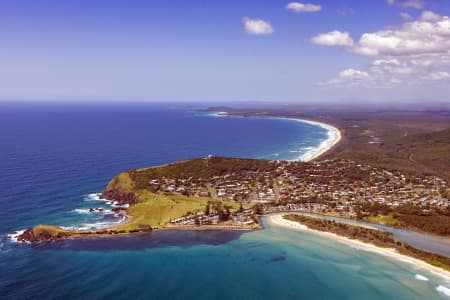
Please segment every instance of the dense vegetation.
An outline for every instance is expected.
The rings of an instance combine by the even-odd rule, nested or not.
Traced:
[[[450,258],[437,254],[432,253],[417,249],[406,243],[404,243],[396,239],[391,233],[375,229],[351,225],[329,220],[301,215],[285,215],[284,218],[289,219],[287,220],[298,222],[312,229],[320,231],[329,232],[364,242],[373,244],[377,246],[393,248],[403,254],[423,260],[435,266],[448,270],[450,270]]]
[[[272,167],[269,161],[265,160],[244,159],[234,158],[210,157],[208,158],[201,158],[184,161],[156,167],[134,170],[127,172],[135,184],[135,188],[140,189],[148,188],[148,184],[151,179],[166,177],[185,179],[190,177],[201,178],[211,178],[215,176],[220,176],[224,174],[245,170],[250,171],[261,171],[270,170]]]
[[[419,207],[412,205],[403,205],[393,209],[389,206],[375,203],[363,203],[361,206],[361,210],[371,213],[369,216],[362,216],[359,210],[356,212],[359,219],[364,219],[378,223],[384,223],[388,225],[415,230],[429,232],[440,235],[446,236],[450,236],[450,207],[445,210],[430,209],[425,212]]]

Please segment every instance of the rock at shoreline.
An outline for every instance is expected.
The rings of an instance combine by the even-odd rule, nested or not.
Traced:
[[[71,235],[69,231],[65,230],[62,228],[57,226],[43,225],[39,225],[32,228],[25,230],[22,234],[17,237],[17,240],[21,242],[30,242],[34,243],[41,242],[48,242],[60,240],[67,238]]]
[[[109,189],[104,191],[100,196],[101,199],[105,199],[112,200],[116,201],[118,205],[123,205],[127,204],[131,205],[136,203],[138,202],[138,198],[136,196],[133,192],[125,192],[115,188],[113,189]]]

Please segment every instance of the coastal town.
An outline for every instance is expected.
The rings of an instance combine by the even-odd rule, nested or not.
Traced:
[[[403,172],[383,169],[357,163],[350,160],[326,160],[318,162],[307,163],[283,161],[269,161],[269,167],[261,171],[242,170],[208,178],[192,176],[185,178],[168,177],[152,178],[148,183],[148,188],[155,193],[175,194],[189,196],[236,201],[242,203],[254,203],[254,209],[243,210],[222,220],[231,220],[234,225],[253,222],[253,212],[258,210],[258,214],[289,211],[298,211],[325,214],[333,214],[348,218],[362,218],[373,214],[373,208],[394,211],[407,207],[412,207],[424,215],[437,211],[450,212],[449,188],[447,182],[436,176],[407,174]],[[206,212],[192,213],[171,221],[172,224],[187,225],[215,224],[221,220],[219,212],[205,208]]]

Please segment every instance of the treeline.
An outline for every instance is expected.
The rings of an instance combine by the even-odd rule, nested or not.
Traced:
[[[419,207],[412,204],[408,204],[399,206],[394,209],[390,206],[377,203],[365,203],[355,209],[356,214],[358,219],[364,219],[363,211],[367,213],[371,216],[386,215],[392,215],[396,222],[395,226],[410,229],[422,231],[445,236],[450,236],[450,208],[445,210],[428,207]]]
[[[403,254],[423,260],[433,265],[450,271],[450,258],[445,256],[421,250],[400,241],[395,238],[393,234],[385,231],[356,226],[328,220],[300,215],[285,215],[284,218],[293,221],[298,222],[310,228],[315,230],[334,233],[339,235],[384,247],[393,248]]]
[[[148,188],[149,181],[153,179],[165,177],[169,178],[186,179],[191,177],[196,178],[211,178],[215,176],[220,176],[234,172],[247,171],[271,171],[274,169],[274,165],[267,160],[243,159],[235,158],[213,157],[203,158],[188,160],[157,167],[137,170],[133,170],[128,172],[135,184],[136,188]]]
[[[220,202],[214,201],[208,201],[208,202],[205,208],[204,214],[207,215],[214,214],[218,215],[219,219],[220,222],[224,222],[229,220],[231,216],[231,209],[232,207],[228,205],[224,205]],[[242,205],[241,208],[242,210]]]

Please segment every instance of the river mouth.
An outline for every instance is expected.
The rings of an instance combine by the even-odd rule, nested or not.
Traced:
[[[341,223],[386,231],[391,233],[399,240],[421,250],[438,254],[450,257],[450,238],[417,232],[409,230],[395,228],[385,225],[378,224],[361,221],[346,219],[338,217],[312,213],[302,212],[286,212],[285,214],[297,214],[331,220]]]

